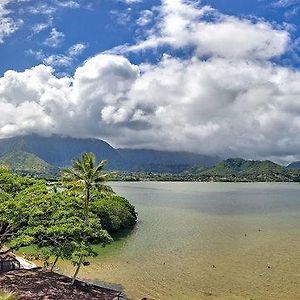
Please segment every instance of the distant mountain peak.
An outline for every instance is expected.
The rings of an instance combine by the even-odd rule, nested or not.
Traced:
[[[194,165],[201,165],[207,167],[211,166],[222,160],[215,156],[204,155],[181,151],[176,152],[142,149],[116,149],[103,140],[94,138],[75,138],[67,136],[52,135],[50,136],[42,136],[35,134],[17,136],[12,138],[0,139],[0,157],[11,152],[20,151],[27,153],[31,153],[47,163],[56,167],[62,167],[69,166],[73,159],[80,157],[83,152],[93,152],[98,160],[106,159],[109,163],[107,168],[111,169],[125,171],[139,171],[165,173],[178,173]]]
[[[290,169],[300,169],[300,161],[295,161],[297,162],[294,162],[288,165],[287,168]]]

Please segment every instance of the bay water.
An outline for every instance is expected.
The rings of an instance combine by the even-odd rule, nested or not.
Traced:
[[[183,183],[141,182],[131,183],[115,182],[110,184],[116,193],[129,199],[135,206],[138,213],[138,223],[133,230],[117,237],[113,244],[104,248],[97,248],[99,255],[91,260],[91,266],[82,268],[79,278],[111,286],[121,285],[128,297],[135,299],[146,297],[153,299],[300,299],[300,185],[284,183]],[[63,263],[59,266],[68,275],[74,271],[70,264]]]

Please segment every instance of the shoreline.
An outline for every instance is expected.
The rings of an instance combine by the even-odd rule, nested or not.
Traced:
[[[149,182],[158,183],[195,183],[220,184],[220,183],[225,184],[232,184],[236,183],[241,184],[292,184],[299,185],[300,183],[300,182],[294,181],[209,181],[183,180],[141,180],[137,181],[131,180],[133,181],[121,180],[114,180],[112,181],[108,181],[108,183],[145,183]]]
[[[101,299],[105,300],[120,299],[127,299],[127,297],[122,289],[113,288],[109,286],[98,284],[88,281],[77,279],[74,286],[71,285],[72,278],[62,273],[52,271],[43,269],[39,264],[39,259],[34,263],[19,253],[14,253],[13,250],[10,254],[19,264],[19,268],[12,270],[0,272],[0,290],[12,292],[16,294],[18,300],[42,300],[46,298],[55,300],[58,299],[62,300],[77,299]],[[97,296],[97,298],[89,298],[92,297]],[[64,293],[60,292],[64,289]]]
[[[107,300],[120,299],[127,299],[126,295],[121,291],[116,290],[87,282],[79,280],[76,280],[74,287],[71,284],[71,278],[67,276],[46,270],[42,270],[42,268],[38,267],[33,269],[23,269],[15,270],[3,273],[0,273],[0,289],[11,291],[17,294],[18,300],[41,300],[45,299],[54,300],[58,299],[63,300],[78,299],[82,300],[99,299]]]

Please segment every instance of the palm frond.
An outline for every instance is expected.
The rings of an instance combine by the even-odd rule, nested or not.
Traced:
[[[80,172],[76,171],[72,168],[66,168],[68,169],[64,169],[62,173],[62,177],[63,181],[67,181],[68,183],[68,181],[83,180],[84,178]]]
[[[82,172],[84,171],[84,167],[82,161],[78,159],[77,160],[73,160],[72,164],[72,168],[76,171],[78,172]]]
[[[94,169],[95,159],[95,155],[92,153],[84,153],[82,156],[82,160],[84,167],[85,171],[88,173],[92,170]]]
[[[100,161],[96,167],[94,169],[94,174],[98,173],[98,172],[102,171],[102,169],[106,166],[107,162],[107,160],[104,160]]]
[[[85,191],[87,199],[85,199],[86,203],[89,203],[90,193],[93,188],[101,188],[102,183],[109,180],[112,174],[108,173],[103,173],[102,171],[107,162],[105,159],[96,164],[96,159],[94,153],[84,153],[81,158],[73,161],[72,167],[65,169],[62,174],[62,180],[67,188],[71,191],[76,191],[80,190]]]

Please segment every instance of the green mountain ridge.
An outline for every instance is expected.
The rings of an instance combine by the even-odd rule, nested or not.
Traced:
[[[107,159],[109,163],[106,168],[108,170],[120,171],[170,173],[179,173],[194,165],[201,165],[209,167],[222,160],[218,156],[204,155],[196,153],[173,151],[164,151],[140,149],[116,149],[106,142],[100,139],[92,138],[77,138],[57,135],[45,136],[40,136],[32,133],[31,135],[17,136],[10,138],[0,139],[0,157],[14,151],[21,151],[34,154],[35,155],[49,164],[58,168],[63,168],[71,165],[73,159],[80,157],[85,152],[92,152],[96,155],[97,159]]]
[[[193,168],[185,172],[188,174],[192,174],[200,179],[207,181],[209,180],[214,181],[245,181],[278,182],[296,182],[300,181],[300,170],[290,170],[287,168],[271,161],[261,161],[247,160],[239,158],[232,158],[221,162],[210,168]]]
[[[232,158],[224,161],[207,170],[202,172],[209,175],[218,175],[222,176],[235,175],[240,175],[257,174],[273,172],[278,173],[284,172],[286,169],[282,166],[270,161],[258,161],[246,160],[239,158]]]
[[[115,180],[151,180],[168,181],[172,180],[189,181],[227,181],[250,182],[300,182],[300,169],[282,166],[271,161],[263,161],[247,160],[240,158],[233,158],[221,161],[218,157],[185,152],[173,152],[142,149],[115,149],[107,143],[101,140],[93,139],[79,139],[59,136],[43,137],[34,135],[4,139],[0,139],[0,165],[8,166],[10,169],[19,173],[45,177],[58,175],[60,169],[69,166],[74,158],[78,158],[83,152],[93,152],[98,159],[107,159],[109,162],[107,171],[112,170],[117,171],[119,175]]]
[[[7,167],[12,170],[21,173],[36,175],[44,175],[57,174],[59,169],[51,165],[34,154],[30,153],[20,150],[16,150],[7,153],[0,157],[0,165]]]

